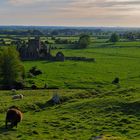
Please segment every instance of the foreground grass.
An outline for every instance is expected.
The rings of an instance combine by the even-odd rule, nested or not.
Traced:
[[[21,93],[25,96],[23,100],[12,100],[11,98],[13,93],[9,91],[1,91],[0,94],[1,98],[0,99],[0,139],[5,140],[9,139],[13,140],[18,139],[24,140],[29,139],[43,139],[56,140],[54,139],[62,140],[66,139],[79,140],[89,140],[97,136],[102,136],[102,139],[117,140],[139,140],[140,138],[140,94],[139,96],[140,89],[134,89],[130,88],[128,89],[118,88],[111,91],[104,92],[99,89],[85,90],[47,90],[25,91],[19,91],[16,93]],[[5,113],[7,108],[12,105],[16,105],[21,108],[24,113],[23,121],[19,125],[17,129],[15,128],[9,131],[5,130],[4,125]],[[48,103],[52,96],[56,91],[61,97],[61,104],[57,105],[52,105]]]

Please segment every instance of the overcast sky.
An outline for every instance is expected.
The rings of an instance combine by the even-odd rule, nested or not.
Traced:
[[[0,25],[49,25],[49,26],[53,25],[60,26],[58,25],[64,26],[62,25],[69,26],[119,26],[140,27],[140,0],[0,0]]]

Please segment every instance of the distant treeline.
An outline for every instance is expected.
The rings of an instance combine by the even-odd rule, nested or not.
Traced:
[[[91,35],[96,32],[97,33],[102,31],[98,30],[93,30],[95,31],[84,29],[85,30],[70,29],[63,29],[47,30],[38,30],[34,29],[32,30],[0,30],[0,34],[5,35],[16,35],[27,36],[31,35],[29,36],[36,36],[34,35],[39,36],[45,36],[43,35],[52,36],[60,36],[58,35],[65,36],[76,35],[85,34],[89,34]]]
[[[40,26],[0,26],[0,34],[7,35],[25,35],[23,36],[34,35],[32,36],[37,35],[41,36],[46,35],[50,36],[65,35],[63,36],[70,35],[79,35],[84,33],[89,34],[93,34],[93,32],[95,33],[102,32],[102,30],[98,28],[88,28],[72,27],[74,28],[70,27],[58,27],[60,26],[56,27]]]
[[[5,35],[21,35],[25,36],[32,35],[40,35],[40,36],[44,34],[40,31],[38,30],[26,30],[28,31],[24,30],[0,30],[0,34]]]
[[[110,28],[104,27],[62,27],[48,26],[0,26],[0,35],[4,35],[11,36],[9,35],[22,36],[78,36],[82,34],[86,34],[95,36],[102,39],[108,39],[111,35],[111,34],[115,32],[116,33],[121,37],[119,38],[125,38],[133,40],[134,39],[139,39],[140,37],[140,28],[119,28],[115,27]]]

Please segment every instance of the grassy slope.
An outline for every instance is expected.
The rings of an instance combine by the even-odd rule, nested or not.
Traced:
[[[98,90],[60,90],[28,91],[18,91],[18,93],[24,94],[24,99],[17,101],[12,101],[11,96],[13,95],[9,91],[5,92],[0,92],[1,97],[0,102],[0,139],[9,139],[13,140],[18,139],[24,140],[25,139],[61,139],[59,140],[67,139],[88,140],[95,136],[99,136],[103,134],[104,137],[110,136],[110,139],[123,140],[123,139],[136,140],[140,140],[140,109],[140,94],[139,96],[140,89],[125,89],[117,89],[106,93],[102,91]],[[20,123],[17,129],[15,128],[11,130],[7,131],[4,129],[4,125],[5,113],[6,109],[13,104],[20,107],[24,113],[24,117],[22,123]],[[63,100],[62,104],[58,105],[50,105],[46,103],[51,97],[54,92],[58,92]]]

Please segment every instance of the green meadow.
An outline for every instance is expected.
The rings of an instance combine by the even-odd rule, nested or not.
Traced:
[[[81,89],[95,88],[99,86],[102,88],[106,88],[108,91],[108,87],[112,87],[112,81],[115,77],[119,77],[120,81],[120,86],[125,88],[130,87],[139,87],[140,75],[140,64],[139,66],[140,58],[140,42],[131,42],[129,45],[129,42],[119,42],[115,44],[108,44],[104,43],[107,47],[103,46],[103,43],[93,43],[89,48],[85,49],[75,50],[77,49],[61,49],[53,50],[52,53],[54,55],[59,51],[63,52],[65,56],[77,56],[91,58],[95,58],[95,62],[70,61],[66,60],[65,62],[59,62],[37,61],[25,61],[24,64],[27,73],[32,66],[37,66],[38,69],[42,70],[43,74],[36,77],[30,78],[26,78],[26,82],[30,87],[32,83],[36,84],[38,87],[43,88],[45,83],[46,84],[47,84],[49,88],[61,88],[59,89],[67,88],[74,89],[83,88]]]
[[[139,95],[140,89],[129,88],[127,89],[118,89],[107,92],[98,89],[76,90],[43,90],[23,91],[19,91],[16,93],[22,93],[24,96],[23,100],[12,100],[13,93],[6,91],[0,92],[1,96],[0,103],[0,126],[0,138],[4,140],[10,139],[11,140],[19,139],[21,140],[32,139],[47,140],[45,139],[54,140],[66,140],[64,139],[73,140],[91,140],[97,136],[101,136],[103,140],[140,140],[140,114],[139,110],[140,104],[140,97]],[[18,126],[18,128],[14,128],[10,130],[6,130],[4,127],[5,121],[5,113],[7,108],[13,104],[19,107],[23,112],[23,118],[22,122]],[[57,105],[53,105],[48,102],[56,91],[60,96],[61,104]]]
[[[55,55],[58,51],[62,51],[65,56],[77,56],[91,58],[95,58],[95,62],[69,61],[67,60],[63,62],[37,61],[24,61],[23,63],[25,67],[26,74],[25,83],[27,87],[31,87],[34,83],[39,88],[43,88],[46,83],[49,89],[43,90],[44,89],[34,90],[22,90],[16,91],[17,94],[21,93],[25,97],[21,100],[12,100],[13,93],[10,91],[0,91],[0,139],[5,140],[13,140],[17,139],[22,140],[93,140],[98,136],[103,140],[140,140],[140,42],[120,42],[113,44],[106,42],[106,40],[93,40],[91,45],[86,49],[72,49],[66,45],[62,45],[62,49],[52,50],[52,54]],[[7,108],[13,105],[19,106],[23,113],[23,119],[21,123],[19,123],[18,128],[14,128],[10,130],[5,130],[5,117]],[[28,78],[28,70],[34,66],[35,66],[43,72],[41,75]],[[60,94],[61,104],[55,105],[49,103],[49,101],[52,97],[54,93]],[[115,85],[111,83],[117,76],[120,80],[120,83]]]

